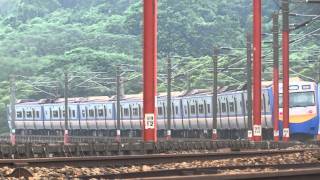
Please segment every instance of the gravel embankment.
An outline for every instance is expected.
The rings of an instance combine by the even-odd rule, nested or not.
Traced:
[[[234,166],[265,165],[269,165],[301,163],[320,163],[318,157],[320,152],[313,150],[315,151],[309,151],[302,153],[293,153],[282,155],[274,155],[245,158],[239,158],[216,160],[198,161],[175,163],[168,163],[153,165],[136,165],[113,168],[109,167],[100,167],[92,168],[80,167],[76,167],[66,166],[62,168],[55,168],[33,167],[24,167],[27,169],[34,175],[34,179],[46,179],[46,177],[50,177],[50,180],[55,179],[59,180],[66,179],[66,177],[72,177],[96,175],[107,174],[115,174],[126,173],[139,172],[159,170],[163,170],[183,168],[191,168],[214,167]],[[243,172],[262,171],[274,171],[277,169],[272,169],[256,169],[221,171],[221,173],[231,174]],[[13,169],[6,167],[1,167],[0,171],[3,175],[7,175],[11,173]]]

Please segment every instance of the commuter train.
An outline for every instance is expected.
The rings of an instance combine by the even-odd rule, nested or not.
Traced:
[[[200,137],[211,136],[211,132],[213,123],[212,109],[212,92],[205,90],[192,90],[188,92],[173,92],[171,103],[171,123],[172,135],[178,137]],[[97,97],[79,98],[69,98],[68,107],[69,111],[68,116],[68,127],[70,134],[74,135],[115,136],[117,123],[116,118],[117,111],[115,97],[111,98],[104,96]],[[8,105],[8,123],[11,130],[11,125],[13,122],[16,133],[21,134],[40,134],[51,135],[62,134],[65,125],[64,116],[64,99],[54,100],[24,101],[20,100],[15,106],[16,115],[14,120],[11,124],[11,109]],[[291,136],[305,136],[311,138],[316,137],[319,133],[319,117],[318,94],[320,90],[318,86],[313,82],[309,82],[300,80],[290,82],[290,132]],[[223,138],[229,138],[234,139],[247,137],[248,121],[247,94],[246,90],[240,90],[226,91],[220,90],[218,95],[217,112],[218,137]],[[140,136],[143,123],[143,109],[142,94],[135,95],[125,95],[121,100],[120,113],[121,117],[120,126],[122,136]],[[264,138],[272,138],[273,134],[273,95],[272,84],[270,83],[264,83],[261,100],[261,110],[262,134]],[[159,136],[165,135],[166,130],[168,125],[167,120],[167,103],[165,93],[159,93],[157,101],[157,127]],[[280,98],[279,107],[279,126],[282,130],[282,86],[280,83],[279,94]]]

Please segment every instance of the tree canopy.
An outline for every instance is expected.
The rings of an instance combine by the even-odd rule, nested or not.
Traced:
[[[70,91],[71,96],[114,95],[115,87],[110,78],[115,78],[116,66],[120,64],[127,66],[121,66],[123,71],[132,70],[125,74],[125,93],[139,93],[142,89],[141,69],[142,65],[142,26],[142,0],[137,0],[0,0],[0,95],[0,120],[2,127],[2,131],[6,131],[6,106],[9,102],[9,75],[16,74],[18,90],[17,98],[21,99],[36,98],[52,98],[48,94],[41,92],[30,85],[34,82],[53,82],[43,85],[43,89],[59,97],[63,96],[63,71],[68,71],[73,78]],[[223,52],[219,59],[219,67],[245,67],[246,50],[242,49],[246,47],[246,33],[252,31],[252,2],[248,0],[229,1],[225,0],[159,0],[158,28],[159,78],[159,90],[164,91],[166,87],[165,78],[166,57],[170,56],[175,66],[174,75],[180,75],[174,80],[173,90],[183,90],[189,85],[193,88],[209,88],[213,82],[205,80],[213,77],[208,69],[212,64],[211,56],[214,46],[240,48],[228,52]],[[317,79],[314,73],[317,66],[313,63],[305,63],[305,60],[317,60],[319,55],[315,52],[319,47],[319,36],[311,35],[297,43],[291,45],[291,49],[302,50],[291,53],[291,66],[293,74],[312,79]],[[231,71],[219,72],[219,86],[239,84],[245,83],[245,70]],[[280,10],[278,1],[263,1],[263,32],[271,33],[272,23],[271,14]],[[308,14],[320,14],[319,6],[292,4],[291,8],[293,12]],[[266,61],[272,57],[270,46],[266,45],[263,49],[264,54],[268,54],[264,66],[264,80],[272,80],[271,67]],[[292,32],[292,39],[298,38],[319,28],[319,23],[314,23],[309,26],[296,31]],[[96,84],[79,85],[91,76],[90,72],[103,72],[103,75],[97,76],[100,85]],[[294,17],[291,21],[295,23],[300,23],[310,18],[304,17]],[[272,36],[266,35],[265,41],[272,40]]]

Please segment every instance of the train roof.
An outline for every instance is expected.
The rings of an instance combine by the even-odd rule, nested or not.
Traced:
[[[79,103],[94,102],[96,103],[110,101],[116,101],[116,96],[110,96],[112,97],[104,96],[91,96],[87,97],[76,97],[68,98],[68,102],[71,103]],[[176,98],[188,96],[212,95],[213,93],[212,89],[191,89],[193,90],[175,91],[171,92],[171,94],[172,98]],[[64,98],[59,98],[55,99],[42,99],[38,100],[28,99],[20,99],[16,101],[17,106],[18,105],[24,105],[29,104],[27,105],[46,104],[53,104],[64,103]],[[247,85],[246,84],[239,86],[240,85],[218,87],[218,94],[225,93],[236,93],[247,89]],[[138,93],[140,94],[127,94],[122,96],[120,100],[141,100],[143,97],[143,93]],[[263,81],[261,84],[263,88],[267,88],[271,87],[273,82],[271,81]],[[304,82],[306,83],[310,81],[305,81],[301,79],[298,77],[292,77],[294,78],[290,78],[290,82]],[[166,92],[159,92],[158,95],[159,98],[165,98],[167,94]]]

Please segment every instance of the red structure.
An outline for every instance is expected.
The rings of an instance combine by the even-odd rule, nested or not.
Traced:
[[[282,43],[283,71],[283,141],[289,141],[289,90],[289,1],[287,0],[282,0],[283,21],[282,38]]]
[[[144,87],[143,96],[143,105],[144,109],[143,111],[144,117],[143,126],[144,124],[144,129],[143,133],[144,137],[144,141],[155,142],[157,141],[157,133],[156,120],[157,114],[156,110],[157,104],[157,97],[156,99],[157,91],[157,0],[144,0],[143,11],[144,9],[144,35],[143,70]]]
[[[261,136],[262,132],[261,125],[261,0],[253,0],[253,105],[254,103],[253,110],[253,137],[254,141],[261,141]]]

